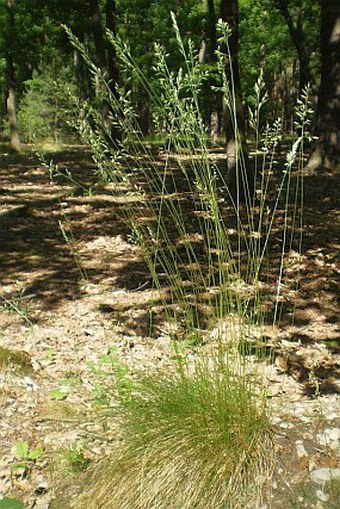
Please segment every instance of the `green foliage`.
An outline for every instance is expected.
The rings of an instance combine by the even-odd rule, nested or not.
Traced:
[[[0,500],[0,509],[24,509],[24,506],[22,502],[16,499],[5,497],[4,498]]]
[[[61,401],[65,400],[67,398],[68,394],[68,392],[64,389],[64,385],[63,387],[57,387],[57,388],[52,390],[51,395],[51,396],[54,400]]]
[[[19,461],[15,462],[12,466],[12,471],[18,471],[27,472],[32,464],[38,460],[42,457],[43,451],[41,448],[38,448],[30,450],[27,442],[23,440],[19,440],[15,443],[14,450],[16,456]]]
[[[97,361],[88,361],[88,371],[93,387],[92,393],[94,400],[97,405],[108,405],[112,399],[113,395],[118,395],[121,397],[128,397],[132,391],[133,385],[128,367],[118,357],[116,347],[110,347],[105,355],[101,355]]]
[[[34,71],[32,79],[25,81],[26,90],[21,101],[18,117],[20,130],[26,141],[30,143],[42,141],[49,139],[57,142],[61,140],[69,140],[75,137],[75,131],[73,127],[76,119],[75,100],[76,89],[69,69],[63,68],[57,70],[55,65],[46,68],[40,73]]]
[[[26,460],[30,460],[34,461],[38,459],[42,456],[42,449],[37,448],[39,449],[30,450],[27,442],[23,440],[18,440],[15,444],[15,452],[18,459]]]
[[[120,449],[114,452],[110,461],[96,468],[88,478],[80,496],[73,502],[72,507],[98,507],[130,509],[175,508],[187,509],[212,507],[216,509],[225,507],[242,508],[252,500],[255,508],[257,498],[271,466],[269,422],[265,416],[263,402],[255,397],[249,379],[242,378],[230,371],[230,360],[217,356],[204,359],[200,356],[193,364],[183,365],[181,371],[177,363],[165,370],[137,374],[134,390],[130,397],[120,400],[115,417],[120,420],[124,441]]]
[[[259,68],[263,67],[264,79],[269,97],[269,101],[266,107],[266,120],[273,119],[279,116],[292,115],[293,105],[296,99],[298,87],[298,76],[297,53],[292,41],[287,25],[279,9],[275,0],[240,0],[240,47],[239,57],[243,91],[247,102],[251,101],[253,83],[254,83],[259,73]],[[313,85],[318,84],[319,76],[319,32],[320,6],[318,0],[303,0],[302,5],[301,18],[307,54],[310,58],[310,64],[312,73]],[[296,2],[290,0],[288,4],[295,26],[297,23]],[[283,94],[288,94],[291,99],[284,105]]]
[[[72,118],[73,105],[67,100],[69,83],[80,101],[85,99],[94,102],[95,89],[86,70],[74,68],[73,54],[61,25],[66,23],[88,46],[90,55],[96,60],[96,54],[92,22],[95,2],[86,2],[81,5],[82,16],[79,16],[79,0],[53,0],[44,4],[37,0],[22,0],[14,5],[14,33],[8,34],[6,2],[0,3],[0,22],[4,29],[0,35],[0,71],[0,94],[6,98],[6,46],[15,41],[13,54],[16,78],[17,103],[22,110],[20,117],[24,140],[36,143],[46,138],[65,141],[69,136],[72,142],[74,134],[68,123]],[[242,85],[246,99],[252,95],[252,85],[258,74],[259,67],[265,63],[264,77],[270,98],[265,108],[272,119],[278,114],[282,115],[282,95],[289,93],[283,113],[287,116],[292,114],[290,97],[296,98],[297,56],[284,19],[277,7],[276,0],[239,0],[240,10],[240,66],[242,77]],[[168,64],[171,71],[178,69],[181,64],[181,57],[172,28],[170,11],[174,12],[184,40],[191,39],[197,49],[206,37],[207,13],[207,2],[192,0],[181,2],[174,0],[160,0],[153,2],[146,0],[115,1],[116,7],[116,31],[129,46],[135,63],[143,72],[149,83],[154,86],[157,82],[153,72],[155,43],[165,46],[168,53]],[[319,56],[320,7],[318,0],[302,0],[302,22],[314,81],[318,82]],[[122,65],[119,69],[119,87],[128,90],[141,118],[143,107],[148,112],[148,96],[135,73],[127,73]],[[213,60],[202,64],[212,80],[216,78],[217,69]],[[106,1],[99,1],[103,34],[106,27]],[[298,7],[293,0],[289,0],[288,6],[296,23]],[[209,119],[210,98],[207,93],[201,103]],[[6,118],[5,101],[1,101],[0,116]],[[216,19],[220,14],[220,2],[215,0]],[[77,87],[72,84],[77,73]],[[52,70],[50,62],[57,62]],[[108,44],[104,34],[104,45]]]
[[[71,375],[61,380],[61,381],[58,386],[53,391],[52,389],[51,395],[52,399],[56,400],[57,401],[61,401],[65,400],[72,391],[76,390],[76,389],[78,385],[78,380],[76,376],[72,375]]]
[[[83,452],[79,448],[76,444],[71,444],[68,448],[62,452],[61,457],[62,462],[72,474],[76,474],[85,470],[88,466],[90,462],[88,458],[86,458]]]

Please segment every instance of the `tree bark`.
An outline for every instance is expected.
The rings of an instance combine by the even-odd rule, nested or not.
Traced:
[[[307,84],[311,82],[310,63],[310,58],[306,48],[303,26],[303,21],[302,4],[301,0],[297,0],[297,13],[296,24],[294,21],[291,13],[289,9],[287,0],[275,0],[285,20],[289,30],[290,35],[298,55],[299,65],[299,92],[300,94]]]
[[[99,0],[91,0],[90,4],[91,12],[91,25],[96,54],[98,66],[104,74],[107,70],[107,66],[105,50],[105,43],[102,24],[102,17],[99,4]]]
[[[91,0],[90,4],[91,12],[91,24],[96,53],[97,61],[99,68],[108,81],[109,88],[114,98],[113,101],[118,99],[117,83],[118,81],[118,69],[116,65],[116,57],[114,49],[108,41],[103,29],[103,20],[99,0]],[[119,132],[112,119],[115,109],[109,100],[105,100],[102,107],[102,116],[103,122],[110,133],[109,142],[115,145],[119,137]],[[115,21],[116,11],[116,7],[115,0],[106,0],[105,7],[106,25],[115,35],[116,29]]]
[[[115,101],[119,101],[118,84],[119,74],[117,64],[117,57],[116,52],[113,46],[106,37],[107,57],[107,61],[109,84],[110,89]],[[107,29],[111,31],[114,36],[116,35],[116,4],[115,0],[106,0],[105,10],[106,16],[106,25]],[[120,135],[119,130],[115,124],[111,121],[111,138],[115,141],[120,140]],[[112,115],[115,116],[114,110],[111,106],[110,112],[111,110]]]
[[[7,83],[7,101],[6,99],[8,117],[10,130],[10,149],[16,152],[19,152],[21,147],[17,120],[15,98],[15,72],[13,52],[13,40],[15,32],[15,20],[14,16],[15,0],[7,0],[7,14],[8,18],[7,22],[6,43],[6,61]]]
[[[222,119],[222,101],[220,95],[213,90],[218,84],[215,76],[212,71],[204,85],[204,103],[203,114],[204,120],[210,131],[210,140],[213,145],[217,145],[217,139],[221,129]],[[217,36],[216,33],[216,16],[214,0],[203,0],[203,6],[205,17],[203,31],[203,38],[199,53],[199,64],[209,64],[211,71],[216,63]]]
[[[229,106],[225,108],[224,117],[226,141],[227,182],[230,194],[235,202],[252,200],[254,187],[254,176],[250,168],[249,160],[245,135],[245,121],[242,100],[241,83],[238,59],[238,42],[239,36],[238,29],[239,17],[238,0],[221,0],[220,9],[222,20],[228,23],[231,30],[231,35],[229,41],[229,53],[225,68],[226,75],[230,86]]]
[[[308,163],[308,167],[312,170],[323,168],[339,169],[340,161],[340,139],[339,135],[340,131],[340,4],[331,0],[321,0],[321,78],[318,99],[316,133],[319,137],[316,148]]]
[[[208,47],[208,52],[210,61],[215,61],[215,51],[217,46],[216,27],[216,16],[215,9],[214,0],[207,0],[207,25]]]
[[[116,53],[114,48],[108,40],[107,47],[108,68],[110,84],[112,88],[112,92],[115,94],[117,93],[118,73],[118,69],[116,64],[117,60]],[[116,36],[116,4],[115,0],[106,0],[106,27]]]

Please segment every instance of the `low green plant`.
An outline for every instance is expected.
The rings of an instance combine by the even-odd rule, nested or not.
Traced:
[[[51,347],[47,349],[46,354],[46,360],[47,360],[52,363],[55,359],[56,355],[56,351],[52,348]]]
[[[76,376],[72,375],[71,375],[61,380],[61,381],[56,388],[52,390],[51,395],[52,399],[59,401],[61,401],[65,400],[72,391],[75,390],[78,384],[78,380]]]
[[[29,449],[28,443],[24,440],[18,440],[14,446],[14,450],[16,457],[19,460],[13,464],[11,468],[12,472],[20,471],[24,474],[30,469],[31,465],[42,457],[43,451],[41,448]]]
[[[85,470],[89,466],[90,461],[84,454],[77,444],[71,444],[68,448],[63,451],[61,455],[61,460],[71,474],[76,474]]]
[[[100,356],[97,361],[90,361],[87,363],[88,371],[93,386],[92,395],[97,405],[108,405],[114,394],[127,395],[131,392],[133,384],[131,378],[128,366],[120,360],[117,354],[118,351],[116,347],[110,347],[107,352],[107,353]]]
[[[20,501],[19,500],[7,497],[4,497],[4,498],[0,500],[0,509],[24,509],[24,504]]]

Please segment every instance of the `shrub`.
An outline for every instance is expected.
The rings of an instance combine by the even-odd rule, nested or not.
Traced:
[[[74,81],[70,69],[61,67],[56,70],[54,66],[50,66],[40,72],[36,71],[33,73],[33,77],[25,82],[26,91],[20,103],[18,114],[19,127],[24,140],[29,143],[34,143],[49,140],[57,142],[67,138],[76,139],[76,133],[73,125],[75,124],[77,114],[73,98],[76,94]]]

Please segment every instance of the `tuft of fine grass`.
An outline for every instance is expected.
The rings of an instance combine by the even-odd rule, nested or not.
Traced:
[[[137,509],[215,509],[258,507],[264,494],[266,482],[270,476],[272,464],[270,425],[265,413],[264,401],[254,396],[251,380],[232,373],[228,363],[218,355],[213,359],[201,355],[190,365],[184,361],[180,370],[177,363],[172,370],[159,370],[138,375],[131,395],[121,400],[119,407],[123,440],[109,461],[105,461],[95,468],[87,482],[84,491],[72,504],[71,508],[76,508]]]
[[[98,90],[110,104],[122,138],[108,143],[110,132],[103,133],[102,118],[88,105],[89,122],[81,127],[83,135],[91,147],[99,178],[114,184],[117,195],[125,198],[121,216],[131,227],[131,238],[141,248],[155,288],[159,290],[166,321],[182,334],[185,341],[200,345],[195,354],[183,355],[177,349],[172,368],[137,374],[130,388],[109,411],[119,421],[122,438],[114,451],[89,474],[78,496],[70,504],[75,509],[256,509],[266,497],[266,487],[272,471],[273,451],[269,422],[265,413],[266,388],[263,379],[256,375],[256,363],[247,361],[248,332],[259,331],[272,315],[274,326],[280,318],[284,277],[284,258],[292,248],[296,226],[302,230],[302,213],[298,206],[302,185],[300,180],[291,206],[291,172],[297,157],[302,162],[304,129],[308,124],[309,103],[307,92],[297,112],[302,129],[289,154],[283,171],[276,172],[275,196],[271,197],[271,183],[281,126],[279,120],[260,135],[260,109],[265,100],[260,78],[256,90],[258,106],[252,118],[257,152],[262,156],[254,162],[255,193],[249,187],[244,204],[234,200],[228,185],[228,174],[211,158],[206,130],[200,112],[200,91],[205,78],[190,41],[184,45],[174,18],[175,37],[184,62],[177,74],[168,68],[165,48],[155,47],[157,86],[154,90],[122,41],[108,34],[127,76],[136,76],[148,95],[154,112],[154,122],[165,139],[162,156],[157,158],[143,140],[129,95],[121,91],[119,101],[111,92],[105,78],[91,60],[85,48],[68,31],[72,44],[78,48],[95,79]],[[221,50],[228,42],[228,28],[221,21],[219,25],[221,46],[217,53],[221,78],[220,90],[232,117],[236,120],[234,89],[226,80],[224,69],[229,56]],[[270,262],[276,275],[265,274],[270,240],[277,222],[281,224],[280,235],[282,248]],[[235,139],[240,145],[237,151],[236,178],[246,187],[247,170],[237,125],[235,120]],[[267,279],[277,281],[269,310],[263,295]],[[265,346],[255,347],[254,357],[263,358]],[[201,343],[200,338],[206,338],[208,345]]]

